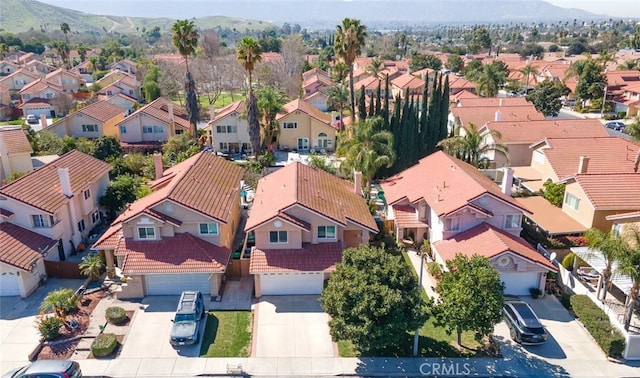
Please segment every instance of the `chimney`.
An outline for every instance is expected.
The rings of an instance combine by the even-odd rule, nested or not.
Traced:
[[[509,196],[511,196],[512,187],[513,183],[513,176],[514,172],[512,168],[507,167],[501,169],[503,169],[503,175],[501,184],[501,188],[503,193]]]
[[[501,111],[499,110],[495,112],[495,116],[494,121],[501,121]]]
[[[155,179],[157,180],[163,177],[163,170],[162,155],[159,153],[154,153],[153,158],[154,162],[155,174]]]
[[[585,174],[587,173],[590,157],[586,156],[580,156],[578,171],[577,173],[580,174]]]
[[[70,179],[69,172],[69,168],[67,167],[65,168],[58,168],[58,173],[61,189],[62,194],[66,196],[68,198],[72,198],[73,196],[73,192],[72,192]]]
[[[503,100],[501,97],[499,100],[499,106],[502,107],[503,105]]]
[[[170,120],[171,123],[174,123],[174,118],[173,103],[174,102],[170,101],[168,103],[168,113]]]
[[[47,121],[46,115],[45,114],[41,114],[40,117],[40,124],[42,128],[43,129],[44,129],[48,126]]]
[[[212,104],[211,103],[209,111],[210,119],[211,120],[213,120],[215,117],[215,106],[216,105]]]
[[[364,194],[362,188],[362,172],[356,171],[354,169],[354,193],[359,194],[357,195],[363,196]]]

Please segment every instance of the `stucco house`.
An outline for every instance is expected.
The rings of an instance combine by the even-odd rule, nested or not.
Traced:
[[[302,78],[302,89],[305,97],[309,96],[315,93],[326,90],[333,85],[333,81],[328,73],[321,69],[317,68],[314,68],[310,70],[303,73]]]
[[[164,98],[161,97],[139,109],[116,124],[118,131],[118,139],[125,148],[128,145],[148,145],[154,147],[158,147],[161,143],[174,136],[189,132],[190,124],[188,120],[186,110],[182,107]]]
[[[31,159],[31,154],[33,150],[28,140],[24,131],[21,127],[0,127],[0,179],[2,184],[15,172],[26,173],[32,171],[33,167]]]
[[[109,182],[108,174],[111,169],[109,164],[74,149],[55,160],[0,188],[0,210],[3,214],[2,221],[26,229],[56,241],[55,253],[49,253],[44,258],[49,261],[64,261],[89,235],[91,231],[102,220],[97,200],[104,194]]]
[[[132,298],[150,295],[176,295],[185,290],[198,290],[206,295],[217,296],[220,290],[223,276],[227,268],[235,235],[240,223],[240,181],[244,175],[242,168],[210,152],[202,152],[164,171],[160,154],[155,155],[156,180],[151,183],[152,193],[129,205],[94,245],[94,249],[105,251],[108,274],[114,275],[116,266],[127,280],[118,296],[122,298]]]
[[[478,254],[486,256],[500,273],[506,288],[504,293],[516,295],[528,295],[530,287],[544,288],[547,272],[557,270],[554,266],[520,237],[522,217],[531,213],[510,196],[511,178],[508,169],[503,178],[502,187],[498,186],[472,166],[443,152],[437,152],[420,160],[418,164],[380,182],[387,203],[386,218],[394,221],[394,233],[399,241],[411,239],[415,243],[427,242],[431,244],[435,261],[443,265],[458,252],[469,255]]]
[[[276,120],[280,125],[280,131],[278,137],[278,143],[281,149],[295,149],[299,151],[306,151],[315,150],[319,152],[323,150],[330,151],[335,150],[336,144],[336,136],[337,132],[340,128],[340,120],[336,121],[331,114],[323,113],[308,103],[301,99],[297,99],[288,103],[283,106],[283,112],[276,116]]]
[[[320,294],[324,283],[335,269],[335,265],[341,261],[343,249],[368,243],[370,234],[379,232],[377,226],[362,195],[360,177],[358,173],[354,184],[343,180],[322,170],[296,162],[276,171],[259,180],[251,211],[245,226],[245,232],[255,235],[255,245],[251,251],[249,272],[254,276],[255,296],[269,295]]]
[[[60,68],[60,69],[53,71],[49,73],[45,76],[45,80],[51,83],[54,83],[61,87],[64,92],[69,93],[76,93],[81,88],[86,87],[86,81],[75,72]]]
[[[84,107],[73,113],[59,120],[48,127],[46,129],[61,137],[67,136],[72,136],[77,138],[84,137],[92,139],[104,136],[117,136],[118,132],[117,123],[124,119],[126,110],[105,100],[101,100]]]
[[[20,66],[14,62],[9,61],[2,59],[4,60],[0,60],[0,77],[7,76],[15,72],[20,69]]]
[[[23,111],[24,115],[34,115],[39,118],[41,114],[52,118],[58,115],[64,115],[64,113],[58,114],[58,109],[51,103],[55,96],[61,96],[65,95],[64,88],[58,84],[41,78],[24,86],[19,92],[22,102],[20,107]]]
[[[461,126],[467,127],[471,124],[474,124],[478,130],[489,121],[539,121],[545,119],[543,114],[537,111],[533,104],[521,106],[507,106],[503,105],[491,106],[484,105],[478,106],[472,106],[450,107],[450,111],[448,117],[448,128],[449,132],[454,131]]]
[[[246,118],[242,116],[245,111],[246,101],[242,100],[231,103],[219,110],[212,119],[204,128],[207,133],[209,139],[208,143],[214,150],[226,153],[249,153],[252,151],[249,133],[248,132],[248,122]]]
[[[27,70],[23,68],[9,74],[6,76],[0,77],[0,83],[6,87],[11,91],[17,91],[21,90],[24,86],[36,80],[40,79],[40,76]]]

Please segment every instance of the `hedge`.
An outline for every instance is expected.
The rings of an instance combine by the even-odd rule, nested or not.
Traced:
[[[115,349],[118,344],[117,338],[115,334],[99,334],[96,338],[92,344],[91,349],[92,353],[94,357],[101,357],[110,355]]]
[[[126,314],[125,310],[121,307],[111,307],[107,308],[105,316],[107,320],[108,321],[113,324],[117,325],[123,323],[126,318]]]
[[[610,320],[606,313],[601,309],[586,295],[573,295],[570,299],[571,307],[573,311],[598,344],[607,355],[613,357],[617,357],[621,356],[625,348],[625,339],[621,333],[615,328],[611,324]]]

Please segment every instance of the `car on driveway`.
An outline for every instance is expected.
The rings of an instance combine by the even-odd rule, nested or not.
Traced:
[[[37,124],[39,122],[37,117],[34,115],[27,115],[26,118],[27,123],[30,124]]]
[[[519,300],[505,300],[503,308],[503,315],[506,323],[509,328],[511,337],[516,342],[525,345],[534,345],[544,343],[548,336],[545,329],[532,309],[526,302]]]
[[[174,319],[172,320],[173,324],[170,334],[170,343],[175,346],[182,345],[190,345],[197,342],[199,333],[199,324],[204,314],[204,302],[202,294],[198,291],[184,291],[181,295]]]
[[[617,131],[622,131],[624,130],[626,126],[623,122],[619,121],[611,121],[606,123],[605,122],[605,127],[608,128],[613,129]]]
[[[51,378],[78,378],[83,376],[79,365],[77,362],[68,360],[39,360],[21,368],[15,369],[2,376],[4,378],[38,378],[42,377]]]

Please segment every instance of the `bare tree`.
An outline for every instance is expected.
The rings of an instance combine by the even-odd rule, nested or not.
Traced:
[[[75,105],[75,101],[74,101],[72,96],[65,93],[61,93],[54,96],[51,102],[57,115],[65,115],[69,113],[73,109]]]
[[[161,95],[166,98],[173,99],[178,98],[182,107],[183,103],[182,98],[179,96],[184,75],[184,69],[177,64],[164,61],[159,61],[158,65],[161,74],[158,81],[159,87],[160,85]]]
[[[212,30],[206,30],[201,33],[201,37],[199,43],[201,47],[204,56],[209,59],[213,59],[219,57],[221,54],[220,38],[216,32]]]
[[[285,76],[282,81],[285,91],[290,98],[296,97],[300,90],[301,82],[301,71],[304,64],[305,55],[306,51],[301,36],[298,34],[286,36],[282,44],[281,51],[284,74]]]
[[[206,96],[207,100],[210,105],[216,102],[223,90],[223,82],[225,74],[218,63],[222,59],[219,57],[210,58],[206,57],[199,57],[193,60],[192,65],[193,74],[198,84],[198,93],[202,96]]]

